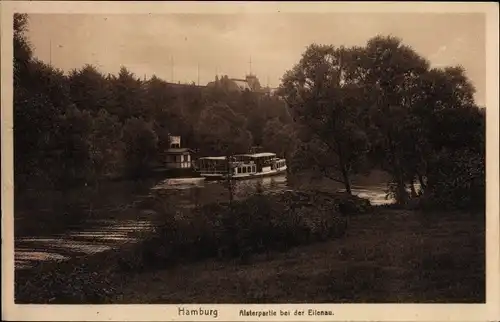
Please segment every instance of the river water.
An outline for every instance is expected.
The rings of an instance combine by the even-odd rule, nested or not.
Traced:
[[[72,227],[61,233],[42,236],[16,237],[15,242],[15,269],[24,269],[32,267],[39,261],[64,261],[76,256],[85,256],[120,247],[125,243],[133,243],[140,239],[141,234],[153,230],[158,219],[152,212],[145,209],[134,208],[134,205],[153,195],[162,198],[167,198],[178,207],[191,207],[208,202],[221,201],[229,199],[227,189],[222,183],[196,180],[188,180],[182,181],[167,179],[154,186],[145,194],[135,196],[134,200],[130,200],[128,215],[102,215],[97,218],[88,219],[84,222]],[[253,194],[258,191],[267,192],[280,191],[292,189],[285,174],[278,176],[241,181],[236,182],[234,186],[234,199],[241,199]],[[353,186],[353,194],[369,200],[374,205],[393,203],[392,199],[387,199],[384,185]],[[130,217],[131,211],[136,213]]]

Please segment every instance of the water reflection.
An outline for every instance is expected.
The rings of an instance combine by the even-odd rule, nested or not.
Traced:
[[[15,239],[15,264],[18,269],[30,267],[38,261],[57,261],[66,260],[72,256],[84,254],[92,254],[118,247],[123,244],[138,241],[139,233],[153,230],[155,223],[154,215],[141,215],[141,220],[137,219],[130,220],[110,218],[102,218],[89,220],[78,229],[59,235]],[[209,202],[229,200],[229,190],[226,182],[207,181],[197,178],[191,179],[166,179],[155,186],[149,191],[149,196],[153,195],[172,202],[177,207],[194,207]],[[286,174],[277,176],[238,181],[232,184],[234,199],[242,199],[257,193],[269,193],[291,189],[287,182]],[[368,187],[353,187],[352,192],[360,197],[369,199],[373,205],[392,203],[393,199],[387,199],[385,186],[372,186]]]

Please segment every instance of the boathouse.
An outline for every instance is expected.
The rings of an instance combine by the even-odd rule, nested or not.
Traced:
[[[192,168],[193,162],[193,157],[194,151],[188,148],[181,148],[181,136],[170,136],[169,138],[170,142],[170,146],[165,153],[166,161],[166,169],[188,169]]]

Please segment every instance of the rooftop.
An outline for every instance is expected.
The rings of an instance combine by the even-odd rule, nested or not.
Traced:
[[[218,156],[216,157],[202,157],[198,159],[202,160],[200,159],[209,160],[224,160],[227,158],[224,156]]]
[[[251,89],[247,81],[246,80],[234,79],[230,79],[242,90],[246,90],[246,89],[250,90]]]
[[[276,155],[275,153],[263,152],[264,153],[247,154],[242,154],[238,156],[244,156],[257,158],[264,157],[275,157]]]
[[[191,149],[187,148],[170,148],[166,150],[167,153],[171,153],[173,154],[178,153],[195,152]]]

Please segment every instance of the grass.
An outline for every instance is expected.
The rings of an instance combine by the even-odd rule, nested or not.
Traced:
[[[400,210],[387,207],[370,208],[356,199],[315,192],[304,192],[252,197],[243,202],[205,206],[190,214],[178,213],[170,218],[165,226],[139,245],[87,258],[78,258],[62,264],[50,263],[30,271],[16,272],[16,303],[264,303],[347,302],[351,303],[424,302],[485,302],[485,230],[484,215],[458,213],[422,213],[415,210]],[[169,213],[168,206],[157,200],[151,204],[157,212]]]
[[[431,223],[416,211],[384,210],[376,213],[351,218],[347,234],[341,239],[297,247],[282,253],[274,252],[269,255],[256,255],[247,265],[237,262],[223,263],[213,260],[192,264],[185,264],[174,268],[139,274],[129,279],[117,298],[117,303],[308,303],[481,303],[485,301],[485,286],[484,221],[477,217],[466,216],[458,213],[446,215],[435,214]]]

